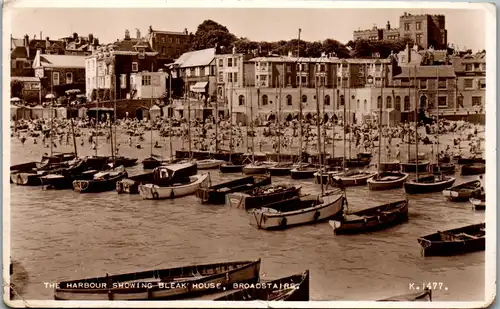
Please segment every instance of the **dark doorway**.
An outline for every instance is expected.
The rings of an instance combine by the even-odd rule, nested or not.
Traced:
[[[141,109],[137,109],[136,112],[136,118],[139,120],[143,120],[143,110]]]

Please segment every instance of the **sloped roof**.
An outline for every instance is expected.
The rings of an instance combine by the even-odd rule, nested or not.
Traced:
[[[85,68],[85,56],[69,55],[63,55],[41,54],[41,65],[45,67],[68,68]]]
[[[26,76],[13,76],[12,75],[11,80],[15,80],[23,82],[40,82],[40,79],[38,77]]]
[[[210,49],[199,50],[197,51],[187,52],[183,54],[176,60],[174,64],[182,68],[185,67],[189,67],[204,66],[208,65],[212,62],[215,57],[215,48],[208,48]]]
[[[184,35],[186,36],[189,35],[183,32],[169,31],[156,30],[152,30],[152,33],[170,34],[173,35]]]
[[[447,61],[448,57],[448,54],[446,50],[423,50],[418,53],[422,56],[423,56],[428,53],[432,55],[434,59],[434,61],[443,62]]]
[[[439,66],[418,66],[416,69],[416,78],[435,78],[439,77],[448,78],[452,78],[456,77],[454,70],[454,66],[450,65],[443,65]],[[401,67],[402,73],[401,73],[393,77],[396,79],[404,78],[415,77],[415,69],[408,67]]]
[[[11,38],[11,48],[14,49],[17,47],[25,46],[24,45],[24,41],[23,39]]]
[[[12,50],[11,55],[11,59],[13,60],[17,58],[28,58],[28,55],[26,47],[22,46],[19,46]]]

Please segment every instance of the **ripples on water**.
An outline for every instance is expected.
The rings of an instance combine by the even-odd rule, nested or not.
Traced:
[[[174,200],[154,201],[142,200],[139,195],[119,195],[115,192],[96,194],[79,194],[72,191],[44,191],[37,187],[26,187],[11,185],[11,258],[21,263],[30,276],[21,295],[26,299],[53,299],[53,290],[44,288],[43,282],[50,282],[157,268],[167,268],[191,264],[236,260],[252,260],[262,258],[261,275],[266,280],[302,272],[305,268],[311,271],[310,300],[373,300],[409,292],[409,283],[442,282],[449,290],[434,291],[433,299],[452,301],[478,301],[484,299],[484,252],[451,257],[421,257],[417,237],[441,230],[484,221],[484,212],[473,211],[469,203],[451,203],[438,193],[410,197],[409,219],[407,223],[380,232],[348,236],[336,236],[327,222],[293,228],[283,231],[263,231],[251,227],[247,216],[243,210],[219,205],[200,205],[194,195]],[[347,193],[350,210],[357,210],[404,197],[404,189],[374,192],[365,187],[348,188]],[[40,154],[47,151],[31,145],[31,139],[23,148],[17,140],[13,140],[11,160],[15,164],[40,158]],[[305,193],[319,192],[319,186],[312,181],[300,181]],[[126,155],[144,158],[149,154],[149,149],[132,149]],[[231,179],[239,175],[222,175],[212,170],[211,177],[214,183],[222,179]],[[292,183],[291,179],[275,177],[272,183]],[[139,165],[129,170],[129,174],[137,173],[143,168]],[[475,178],[457,176],[457,183]],[[84,156],[93,153],[88,149],[82,151]],[[127,140],[122,137],[122,146]],[[64,151],[71,151],[66,145]]]

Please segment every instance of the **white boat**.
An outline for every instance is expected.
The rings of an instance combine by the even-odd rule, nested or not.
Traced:
[[[199,174],[192,176],[188,177],[189,181],[187,183],[183,183],[173,184],[169,186],[159,186],[155,184],[149,184],[139,185],[139,194],[145,199],[171,199],[189,195],[193,194],[203,185],[208,185],[208,174]]]
[[[284,229],[291,226],[317,222],[328,219],[337,215],[341,212],[344,199],[344,193],[340,190],[336,190],[320,195],[313,195],[302,197],[297,197],[273,204],[266,205],[259,209],[254,209],[248,212],[250,217],[250,225],[254,226],[260,229]]]
[[[263,174],[267,173],[267,169],[271,167],[273,167],[277,165],[277,163],[271,162],[256,162],[244,166],[242,170],[244,174],[252,175],[257,174]]]
[[[201,160],[196,160],[197,166],[197,167],[199,170],[208,169],[216,169],[220,167],[226,161],[215,159],[205,159]]]
[[[367,180],[368,186],[370,190],[387,190],[391,189],[402,188],[404,183],[410,174],[399,172],[382,172],[378,173],[371,178]]]

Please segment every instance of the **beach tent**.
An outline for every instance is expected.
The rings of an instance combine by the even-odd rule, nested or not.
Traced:
[[[395,109],[391,109],[393,108],[389,109],[385,109],[382,114],[382,124],[385,125],[394,126],[400,123],[401,121],[401,112]]]
[[[31,108],[29,107],[23,106],[19,106],[17,110],[17,119],[31,119]]]
[[[32,112],[31,115],[33,119],[41,119],[43,118],[44,108],[40,105],[36,105],[36,106],[32,108]]]
[[[59,108],[55,108],[56,112],[56,117],[62,119],[66,119],[68,114],[67,108],[63,107],[57,107]]]
[[[87,109],[86,107],[82,107],[78,109],[78,118],[82,119],[86,117],[85,116],[87,115]]]
[[[149,114],[152,120],[156,120],[158,118],[156,117],[161,117],[161,108],[156,105],[153,105],[149,110]]]
[[[45,107],[47,108],[43,108],[42,113],[42,118],[44,118],[48,119],[52,117],[52,118],[56,118],[56,108],[52,107]]]

